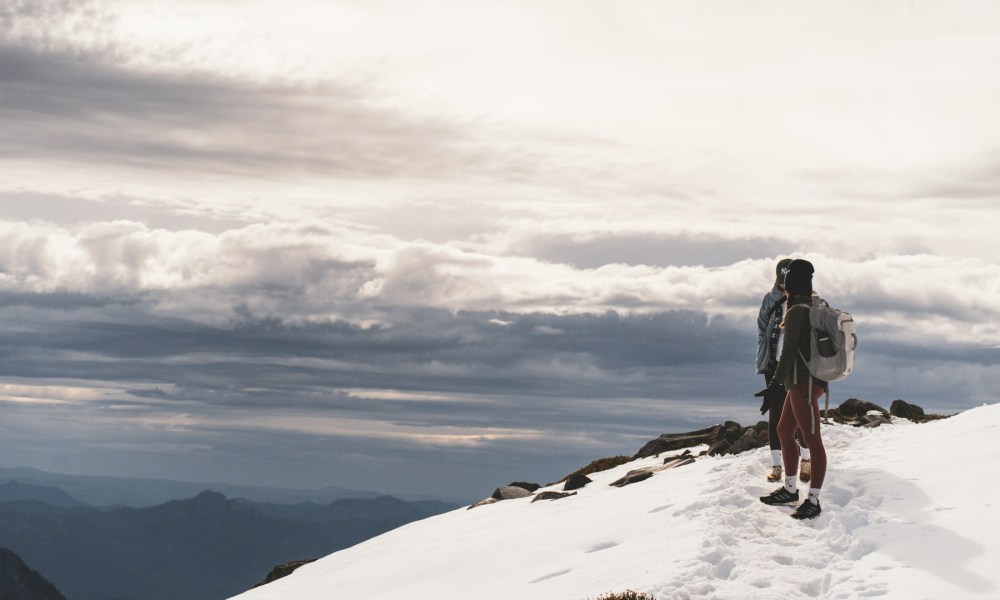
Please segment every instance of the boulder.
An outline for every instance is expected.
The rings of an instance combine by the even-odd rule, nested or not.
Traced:
[[[536,495],[531,502],[535,502],[541,500],[555,500],[575,495],[578,493],[576,492],[568,493],[564,492],[552,491],[546,491]]]
[[[879,413],[887,418],[890,416],[889,412],[883,408],[873,403],[862,400],[851,398],[846,401],[836,408],[831,410],[829,416],[836,422],[844,424],[863,425],[867,422],[862,418],[869,413],[874,411]]]
[[[491,496],[473,504],[468,509],[495,503],[500,501],[527,497],[533,495],[533,492],[540,488],[539,484],[520,482],[512,482],[511,484],[499,487],[495,490]]]
[[[735,454],[762,447],[767,443],[760,439],[753,429],[748,429],[741,438],[731,445],[728,449],[727,454]]]
[[[920,407],[916,405],[908,403],[900,399],[898,399],[893,401],[890,407],[890,414],[894,416],[914,420],[921,420],[926,418],[924,410]]]
[[[668,434],[663,434],[647,443],[635,454],[634,459],[656,456],[662,453],[706,444],[710,444],[716,440],[723,428],[721,424],[686,433]]]
[[[725,439],[720,439],[711,444],[707,452],[708,456],[713,456],[722,455],[726,454],[729,449],[731,445],[729,441]]]
[[[275,566],[268,574],[264,580],[254,585],[255,588],[262,586],[287,576],[303,565],[313,562],[318,559],[309,559],[294,561]]]
[[[679,460],[690,458],[694,459],[693,455],[689,449],[686,449],[683,453],[671,456],[664,459],[663,463],[666,464]]]
[[[469,506],[466,510],[470,510],[474,508],[491,504],[498,502],[497,498],[489,497],[475,503]]]
[[[509,485],[505,486],[502,486],[496,489],[490,497],[498,501],[521,498],[531,496],[532,492],[525,488],[517,485]]]
[[[878,427],[884,424],[892,424],[891,418],[878,415],[865,415],[861,420],[861,426],[867,428],[873,428]]]
[[[672,460],[668,459],[664,463],[665,468],[669,469],[687,465],[695,462],[695,458],[692,456],[687,456],[685,457],[679,457]]]
[[[722,424],[695,431],[676,434],[664,434],[644,445],[634,457],[636,459],[657,456],[661,453],[701,445],[709,445],[708,455],[714,455],[727,452],[729,447],[740,440],[744,435],[744,429],[739,423],[732,421],[727,421]]]
[[[743,437],[743,427],[738,422],[730,421],[726,421],[723,425],[723,429],[721,434],[731,445]]]
[[[513,482],[507,485],[512,486],[519,487],[533,493],[542,487],[542,486],[536,483],[520,482]]]
[[[566,491],[576,490],[584,487],[593,481],[590,478],[582,474],[576,473],[567,478],[563,488]]]
[[[654,466],[631,470],[624,476],[608,485],[619,487],[623,487],[630,484],[646,480],[654,475],[655,473],[669,468],[665,465]]]

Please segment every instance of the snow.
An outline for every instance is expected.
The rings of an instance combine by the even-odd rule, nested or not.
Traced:
[[[874,429],[824,424],[823,433],[830,465],[821,498],[823,514],[812,522],[790,519],[791,508],[765,506],[757,500],[776,486],[764,480],[770,464],[767,448],[732,457],[703,457],[690,465],[659,472],[648,480],[620,488],[607,485],[631,469],[663,463],[661,458],[642,459],[589,477],[595,481],[566,499],[531,502],[532,498],[509,500],[469,510],[462,509],[416,522],[317,561],[276,582],[237,596],[239,600],[427,599],[466,598],[481,600],[520,598],[582,600],[631,589],[660,599],[809,598],[1000,598],[1000,408],[999,404],[972,409],[945,420],[918,425],[902,419]]]

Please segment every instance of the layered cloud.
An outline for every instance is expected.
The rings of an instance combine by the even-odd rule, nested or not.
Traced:
[[[215,234],[201,231],[153,229],[135,221],[112,221],[72,228],[50,223],[0,222],[0,288],[10,293],[65,293],[144,300],[165,314],[202,315],[213,322],[227,322],[242,314],[300,322],[361,318],[370,307],[389,305],[452,310],[562,313],[651,313],[674,310],[693,310],[739,318],[752,318],[762,282],[770,281],[775,256],[765,256],[773,240],[708,239],[699,235],[649,240],[643,233],[571,242],[564,238],[533,240],[534,253],[494,252],[495,244],[412,242],[346,225],[259,224]],[[1000,331],[991,326],[999,312],[1000,267],[976,258],[902,254],[845,259],[814,251],[799,254],[817,264],[816,288],[832,299],[846,299],[869,323],[899,330],[901,336],[928,335],[953,341],[1000,344]],[[738,260],[731,260],[756,243],[757,250]]]
[[[435,3],[416,8],[393,3],[245,2],[237,14],[227,2],[12,1],[0,6],[0,318],[4,456],[47,468],[156,465],[172,476],[274,477],[292,483],[384,473],[414,481],[413,472],[480,481],[504,468],[563,473],[600,453],[631,452],[646,437],[723,418],[755,420],[754,319],[779,257],[812,259],[819,293],[856,316],[861,334],[858,372],[834,392],[886,403],[899,396],[946,412],[991,399],[1000,337],[1000,271],[995,262],[995,224],[1000,217],[997,159],[996,8],[984,4],[975,11],[906,3],[755,7],[690,3],[624,8],[594,2],[569,10],[559,2]]]

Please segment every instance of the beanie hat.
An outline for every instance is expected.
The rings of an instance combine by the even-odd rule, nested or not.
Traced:
[[[785,289],[792,295],[809,295],[813,292],[812,285],[812,276],[814,272],[814,266],[808,261],[800,259],[796,259],[789,263],[787,272],[784,279]]]
[[[793,262],[791,258],[784,258],[779,261],[776,266],[776,279],[775,284],[783,284],[786,271],[787,268],[790,263]]]

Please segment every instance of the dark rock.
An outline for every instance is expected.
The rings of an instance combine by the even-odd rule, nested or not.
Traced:
[[[512,482],[507,486],[519,487],[533,493],[542,487],[542,486],[536,483],[520,482]]]
[[[711,443],[716,440],[723,429],[723,425],[715,425],[704,429],[685,433],[671,434],[664,434],[644,445],[632,459],[644,458],[658,455],[662,453]]]
[[[725,423],[696,431],[678,434],[665,434],[647,443],[634,457],[643,458],[650,456],[658,456],[661,452],[700,445],[709,445],[708,450],[700,454],[712,456],[730,454],[735,454],[763,446],[768,442],[767,421],[760,421],[753,427],[744,428],[738,422],[726,421]]]
[[[499,501],[526,497],[532,495],[532,492],[525,488],[517,485],[510,485],[497,488],[490,497]]]
[[[708,456],[713,456],[722,455],[726,454],[729,449],[731,445],[729,441],[725,439],[721,439],[711,444],[707,452]]]
[[[254,585],[254,588],[262,586],[287,576],[303,565],[308,564],[318,559],[308,559],[288,562],[274,567],[268,574],[264,580]]]
[[[765,445],[765,442],[761,441],[759,437],[755,434],[753,430],[749,429],[743,436],[729,447],[726,453],[729,454],[736,454],[761,447]]]
[[[890,407],[890,414],[894,416],[914,420],[921,420],[926,418],[924,410],[920,407],[916,405],[908,403],[900,399],[898,399],[893,401]]]
[[[16,554],[5,548],[0,548],[0,597],[4,600],[66,600],[64,596],[48,581],[38,573],[28,567]]]
[[[584,487],[593,481],[585,475],[576,473],[570,476],[566,481],[563,489],[566,491],[576,490]]]
[[[626,475],[608,485],[619,487],[622,487],[645,480],[651,477],[657,472],[661,471],[667,468],[666,466],[654,466],[650,467],[646,467],[629,471]]]
[[[489,497],[470,505],[467,509],[468,510],[478,507],[491,504],[498,502],[497,498]]]
[[[538,484],[529,484],[521,482],[515,482],[509,485],[497,488],[490,497],[475,503],[467,508],[470,509],[494,503],[500,501],[527,497],[533,495],[533,491],[539,489]],[[534,486],[534,490],[529,491],[528,488]]]
[[[559,483],[564,482],[574,475],[579,475],[586,476],[594,473],[608,470],[629,462],[634,459],[630,456],[619,455],[617,456],[607,457],[595,460],[586,466],[576,471],[565,477],[545,486],[548,487]]]
[[[828,418],[837,423],[858,426],[866,425],[869,421],[865,418],[867,414],[873,411],[888,419],[890,416],[889,412],[877,405],[867,401],[851,398],[828,412]]]
[[[693,456],[689,448],[682,453],[665,458],[663,462],[665,464],[681,459],[692,458],[693,460]]]
[[[889,417],[866,415],[862,420],[861,426],[867,428],[873,428],[878,427],[884,424],[891,424],[892,422]]]
[[[727,422],[724,427],[724,438],[712,444],[707,452],[709,456],[723,455],[733,455],[765,446],[767,438],[766,427],[762,439],[755,428],[751,427],[743,429],[736,422]]]
[[[726,421],[723,426],[723,430],[722,434],[727,441],[731,444],[739,440],[743,435],[743,428],[739,423],[732,421]]]
[[[683,456],[672,459],[667,459],[664,463],[665,468],[669,469],[687,465],[695,462],[695,458],[692,456]]]
[[[554,491],[546,491],[536,495],[531,502],[535,502],[541,500],[555,500],[575,495],[578,493],[576,492],[569,493]]]
[[[887,417],[890,416],[888,411],[881,407],[870,402],[852,398],[844,402],[836,409],[840,416],[846,419],[857,419],[872,411],[876,411]]]

